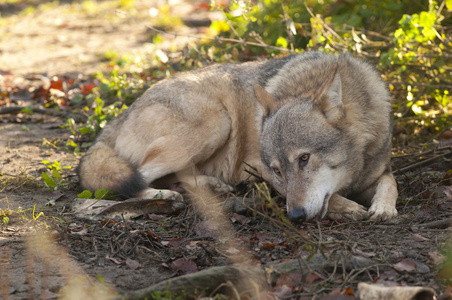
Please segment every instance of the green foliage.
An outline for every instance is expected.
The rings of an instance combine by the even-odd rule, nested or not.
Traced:
[[[49,169],[49,171],[40,173],[45,185],[51,190],[54,191],[59,189],[63,189],[67,188],[68,184],[69,184],[67,180],[63,179],[62,175],[61,175],[60,171],[64,169],[71,169],[71,165],[70,165],[66,167],[62,167],[58,161],[55,161],[52,163],[48,161],[44,160],[42,163],[46,165]]]
[[[40,217],[44,215],[42,212],[37,213],[36,209],[36,205],[34,205],[32,209],[24,209],[21,207],[16,208],[18,209],[11,209],[7,198],[6,200],[7,208],[3,209],[0,208],[0,225],[4,226],[8,226],[12,220],[18,219],[25,222],[33,221],[37,221]]]
[[[155,34],[151,37],[154,43],[148,53],[139,55],[120,55],[112,50],[104,54],[106,63],[113,70],[108,73],[95,75],[99,83],[89,94],[72,100],[88,118],[82,123],[77,124],[74,119],[69,119],[66,126],[75,136],[66,142],[76,152],[89,146],[91,141],[108,122],[122,112],[155,81],[172,76],[174,72],[198,68],[217,62],[221,63],[248,60],[261,56],[265,58],[310,50],[317,50],[334,53],[351,52],[375,64],[393,93],[397,131],[407,134],[414,132],[419,134],[412,137],[420,140],[433,135],[447,126],[451,121],[450,83],[451,79],[450,60],[452,44],[450,37],[451,13],[451,0],[441,2],[401,0],[393,1],[349,0],[340,2],[329,0],[305,2],[300,0],[290,1],[266,0],[258,2],[244,1],[232,1],[228,7],[212,6],[224,12],[226,20],[212,22],[209,32],[209,38],[196,43],[190,43],[178,56],[174,52],[171,57],[156,46],[164,39],[165,35]],[[168,7],[158,8],[158,15],[165,16]],[[160,28],[166,29],[164,22]]]
[[[331,0],[317,1],[312,1],[307,5],[305,1],[298,0],[294,1],[264,0],[255,4],[250,1],[232,1],[231,5],[226,9],[221,6],[215,6],[216,9],[224,10],[227,20],[214,22],[211,27],[211,33],[216,36],[222,32],[222,36],[230,38],[239,38],[243,41],[262,43],[269,45],[276,45],[282,48],[293,50],[300,50],[308,48],[316,48],[330,44],[334,36],[339,34],[329,29],[335,28],[342,31],[347,36],[352,28],[360,28],[371,31],[375,31],[385,34],[395,27],[398,20],[405,14],[428,8],[423,1],[400,0],[396,1],[376,1],[366,0],[344,1],[339,2]],[[279,53],[278,49],[251,47],[251,51],[265,55],[269,49],[270,54]]]
[[[450,100],[451,74],[450,60],[452,47],[449,28],[451,21],[450,0],[439,3],[432,1],[371,1],[363,0],[338,2],[334,1],[312,1],[307,5],[301,1],[286,1],[266,0],[255,4],[251,2],[234,1],[225,9],[218,6],[217,9],[224,10],[227,20],[213,23],[211,27],[211,34],[225,37],[223,49],[217,47],[217,51],[229,51],[230,55],[245,59],[256,56],[280,55],[308,50],[319,50],[332,53],[351,52],[376,64],[394,95],[394,110],[397,121],[396,130],[402,133],[425,133],[428,137],[444,129],[451,121],[452,104]],[[423,134],[418,134],[411,138],[421,140],[427,137]],[[239,49],[240,55],[235,54],[231,49]]]
[[[100,190],[96,190],[94,194],[90,191],[89,190],[85,190],[81,193],[78,194],[77,197],[82,198],[88,199],[92,199],[94,195],[94,199],[113,199],[115,198],[113,193],[110,190],[106,189],[98,189]]]
[[[440,9],[444,5],[438,6],[436,2],[431,1],[429,11],[424,11],[411,15],[404,15],[399,22],[399,26],[392,35],[391,41],[394,46],[381,54],[380,65],[385,74],[386,80],[390,82],[390,86],[397,98],[395,115],[399,120],[398,126],[407,128],[413,132],[430,131],[437,132],[443,130],[451,121],[452,106],[451,105],[449,91],[451,79],[451,68],[447,58],[452,52],[452,43],[446,32],[447,28],[442,26],[442,21],[447,20]]]

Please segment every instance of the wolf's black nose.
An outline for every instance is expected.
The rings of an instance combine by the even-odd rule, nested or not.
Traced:
[[[291,222],[296,223],[300,223],[306,221],[306,213],[304,208],[296,208],[288,212],[288,217]]]

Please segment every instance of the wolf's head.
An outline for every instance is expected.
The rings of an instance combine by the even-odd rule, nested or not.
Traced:
[[[286,99],[277,100],[260,86],[255,86],[255,93],[264,110],[264,122],[260,142],[261,157],[264,164],[268,169],[269,178],[265,178],[287,199],[288,218],[292,221],[303,221],[315,218],[322,219],[326,214],[330,197],[335,193],[351,183],[348,175],[352,166],[348,163],[353,155],[351,144],[353,143],[346,132],[347,124],[344,105],[342,101],[341,79],[339,74],[335,68],[314,90],[308,91],[300,95],[293,95]],[[278,103],[284,103],[279,108]]]

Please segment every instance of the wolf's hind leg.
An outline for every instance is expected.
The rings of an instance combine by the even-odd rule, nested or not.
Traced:
[[[329,201],[328,208],[328,217],[334,220],[344,219],[343,218],[351,220],[363,220],[368,218],[368,213],[365,207],[355,202],[337,194],[333,194]]]
[[[219,149],[224,146],[229,137],[231,126],[231,122],[228,116],[223,112],[217,112],[217,114],[207,117],[199,124],[193,124],[190,122],[176,122],[173,124],[161,124],[161,126],[172,126],[173,129],[171,133],[158,137],[148,146],[143,160],[138,170],[149,185],[155,181],[160,181],[163,186],[168,186],[173,183],[180,182],[186,190],[197,185],[207,186],[215,192],[220,194],[230,191],[232,188],[217,178],[208,176],[201,175],[196,169],[197,165],[206,161]],[[145,189],[142,194],[149,196],[160,190],[150,189]],[[169,196],[179,198],[179,194],[174,191],[165,191]],[[165,176],[173,174],[172,179],[165,182]]]
[[[397,185],[395,179],[391,173],[387,173],[382,175],[376,184],[375,193],[372,199],[371,205],[369,209],[370,220],[381,221],[388,220],[393,218],[397,216],[396,201],[398,196]]]

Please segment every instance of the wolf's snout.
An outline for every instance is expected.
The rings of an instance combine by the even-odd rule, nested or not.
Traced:
[[[300,223],[306,221],[307,216],[304,208],[296,208],[294,209],[289,211],[288,213],[288,217],[291,222],[296,223]]]

